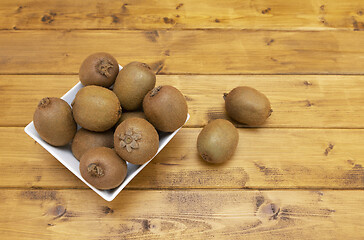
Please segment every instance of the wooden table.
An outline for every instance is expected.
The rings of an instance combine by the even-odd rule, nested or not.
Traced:
[[[85,1],[65,0],[2,0],[0,4],[0,136],[0,201],[0,233],[1,239],[222,239],[364,239],[364,147],[364,0],[321,0],[303,1],[271,0],[230,1],[160,0],[156,1],[128,0],[89,0]],[[133,60],[147,62],[157,73],[157,85],[170,84],[181,90],[188,102],[191,119],[163,151],[111,202],[106,202],[86,186],[38,144],[25,134],[23,129],[32,119],[33,112],[39,100],[46,96],[60,97],[78,82],[78,69],[83,59],[90,54],[99,51],[111,52],[123,66]],[[262,128],[246,128],[239,126],[240,144],[232,160],[221,166],[207,165],[199,158],[196,148],[196,138],[201,129],[211,119],[226,118],[222,94],[239,85],[251,86],[265,93],[272,102],[273,114]]]

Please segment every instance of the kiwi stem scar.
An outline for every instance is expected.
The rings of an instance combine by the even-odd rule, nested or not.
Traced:
[[[38,106],[39,107],[43,107],[47,106],[50,102],[50,100],[47,96],[46,98],[43,98],[40,102]]]
[[[87,169],[88,173],[89,173],[94,177],[100,177],[104,176],[104,171],[101,167],[94,163],[90,163],[92,164],[89,164]]]
[[[154,88],[151,92],[150,96],[153,97],[154,96],[161,90],[162,86],[157,86],[159,87]]]
[[[113,68],[113,64],[109,61],[106,59],[102,59],[97,63],[96,67],[98,72],[102,75],[107,76],[105,77],[110,77],[111,75],[109,71],[109,69]]]
[[[211,161],[210,157],[206,154],[203,154],[201,155],[203,159],[209,162],[211,162]]]
[[[224,93],[223,95],[224,101],[228,95],[228,93]]]
[[[142,66],[147,68],[147,69],[151,70],[150,66],[145,63],[142,63]]]

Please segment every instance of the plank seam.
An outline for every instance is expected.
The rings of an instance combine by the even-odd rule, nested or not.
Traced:
[[[321,31],[330,32],[338,31],[349,32],[347,31],[353,32],[358,31],[353,28],[328,28],[326,27],[314,29],[305,29],[301,28],[293,29],[286,28],[278,29],[266,28],[268,29],[261,28],[257,29],[249,28],[238,28],[234,27],[214,28],[215,27],[207,28],[176,28],[172,27],[160,28],[22,28],[16,27],[10,28],[0,28],[0,31],[59,31],[102,31],[106,30],[111,31],[118,31],[122,30],[127,31],[149,31],[153,30],[162,31],[241,31],[252,32],[252,31],[256,32],[260,31],[279,32],[323,32]]]
[[[241,75],[244,76],[250,76],[248,75],[255,76],[285,76],[289,75],[296,76],[364,76],[364,72],[362,73],[338,73],[334,72],[330,73],[317,73],[313,72],[303,73],[292,72],[286,73],[279,72],[275,73],[179,73],[170,72],[166,73],[158,73],[157,76],[160,75],[164,75],[169,76],[173,75],[180,76],[209,76],[213,75],[222,76],[228,76],[226,75],[237,76]],[[1,73],[0,71],[0,75],[3,76],[7,75],[12,76],[19,76],[17,75],[25,76],[29,75],[30,76],[38,75],[47,76],[62,76],[66,75],[71,76],[76,76],[79,74],[77,73],[70,72],[62,73],[59,72],[33,73],[20,72],[16,73],[12,72],[6,73]]]
[[[216,191],[363,191],[364,187],[356,188],[326,188],[322,187],[316,188],[312,187],[288,188],[254,188],[250,187],[240,188],[134,188],[126,188],[121,191],[125,191],[169,191],[191,191],[195,190],[202,191],[211,191],[209,190]],[[89,188],[77,187],[22,187],[0,187],[0,190],[89,190],[93,190]]]

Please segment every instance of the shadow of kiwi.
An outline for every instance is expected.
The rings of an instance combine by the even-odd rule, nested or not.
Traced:
[[[205,160],[203,158],[199,153],[200,152],[196,151],[195,157],[201,162],[203,166],[206,166],[210,168],[215,169],[215,168],[217,169],[225,166],[229,162],[230,162],[233,157],[235,153],[233,155],[230,159],[224,162],[220,163],[212,163]],[[197,149],[197,146],[196,147]]]

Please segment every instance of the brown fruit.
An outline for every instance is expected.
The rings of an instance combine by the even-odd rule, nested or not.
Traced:
[[[132,118],[136,118],[134,117],[139,118],[146,119],[146,117],[144,113],[145,112],[140,111],[136,111],[134,112],[123,112],[120,118],[116,124],[115,126],[117,127],[119,124],[127,119]]]
[[[110,90],[102,87],[96,86],[87,86],[79,90],[72,104],[73,108],[73,115],[76,122],[82,127],[86,129],[91,131],[102,132],[107,130],[114,126],[119,119],[121,115],[121,107],[118,99],[114,93]]]
[[[59,98],[47,98],[42,99],[39,103],[37,107],[33,116],[33,120],[35,128],[42,139],[48,143],[54,146],[62,146],[67,144],[71,141],[75,134],[77,129],[77,125],[73,118],[71,109],[67,102]]]
[[[143,119],[139,118],[129,118],[120,124],[115,131],[114,136],[114,147],[118,155],[123,159],[133,164],[141,165],[148,161],[157,153],[159,146],[159,137],[157,132],[153,126],[147,121]]]
[[[118,96],[122,108],[129,111],[133,111],[141,108],[144,96],[152,89],[155,87],[156,77],[154,73],[148,65],[144,63],[138,62],[131,62],[124,67],[119,73],[115,82],[113,89],[114,93]]]
[[[233,119],[241,123],[253,126],[262,125],[269,116],[270,116],[272,111],[269,99],[262,93],[251,87],[242,86],[233,89],[229,94],[224,94],[225,102],[225,107],[228,115]]]
[[[148,121],[152,123],[155,128],[161,131],[168,132],[172,132],[176,130],[182,126],[185,122],[187,118],[188,110],[187,103],[182,93],[177,89],[173,87],[168,85],[159,86],[148,92],[144,99],[143,104],[143,109]]]
[[[79,167],[82,177],[89,183],[93,186],[99,189],[105,190],[112,189],[119,186],[124,180],[127,174],[127,165],[125,161],[118,156],[114,150],[109,148],[103,147],[99,147],[88,150],[81,158]]]
[[[212,121],[205,126],[200,133],[197,140],[197,148],[200,155],[204,160],[210,163],[221,163],[225,162],[231,158],[235,151],[238,144],[239,139],[239,135],[237,130],[232,123],[226,120],[222,119],[218,119]]]
[[[80,160],[80,159],[84,153],[93,148],[100,147],[104,147],[113,148],[114,144],[113,143],[113,131],[109,130],[105,132],[93,132],[82,128],[78,130],[73,139],[72,146],[72,152],[76,159]]]
[[[105,87],[109,87],[114,83],[116,78],[119,71],[118,61],[112,55],[102,52],[98,52],[100,53],[95,53],[87,57],[83,62],[80,67],[79,72],[79,78],[81,82],[84,86],[91,85],[96,85]]]

